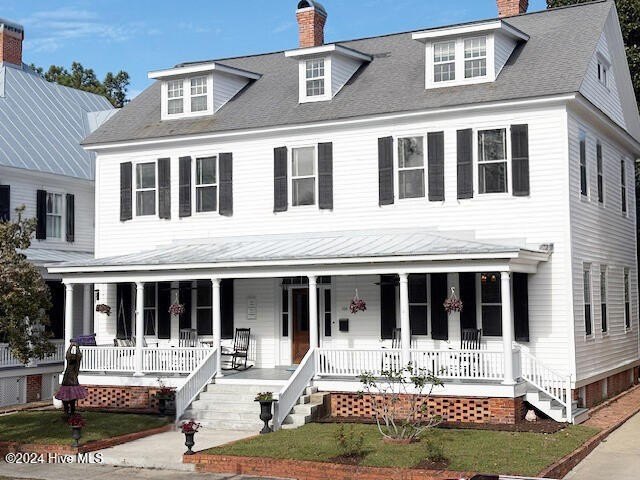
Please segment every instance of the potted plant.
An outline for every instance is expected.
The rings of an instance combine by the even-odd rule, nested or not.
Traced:
[[[72,430],[72,437],[73,441],[72,446],[77,448],[79,445],[79,441],[81,437],[82,429],[85,425],[85,421],[83,417],[79,414],[74,414],[69,417],[68,423]]]
[[[168,411],[173,410],[175,399],[175,388],[166,386],[160,378],[158,378],[159,389],[156,391],[155,396],[158,401],[158,409],[161,416],[165,416]]]
[[[179,316],[185,313],[185,307],[183,304],[177,303],[173,303],[175,304],[170,305],[168,312],[172,315]]]
[[[269,426],[269,421],[273,419],[272,410],[272,404],[277,400],[274,400],[272,392],[261,392],[255,397],[255,401],[260,403],[261,411],[259,418],[264,422],[264,426],[260,432],[260,434],[265,434],[270,433],[274,430]]]
[[[358,290],[356,288],[355,293],[355,294],[349,305],[349,310],[351,314],[356,314],[361,311],[363,312],[366,311],[366,302],[362,299],[360,298],[358,294]]]
[[[194,419],[182,423],[180,427],[182,432],[185,436],[185,445],[188,449],[185,453],[185,455],[192,455],[196,452],[193,452],[192,448],[195,444],[194,438],[196,431],[197,433],[202,426],[199,422],[198,424]]]
[[[95,310],[99,313],[103,313],[107,315],[108,316],[110,316],[111,311],[111,307],[109,305],[103,304],[97,304]]]

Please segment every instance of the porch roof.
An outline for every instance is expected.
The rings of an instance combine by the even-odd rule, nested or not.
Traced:
[[[93,260],[94,256],[92,252],[76,251],[63,250],[43,248],[37,248],[31,247],[23,252],[25,254],[28,261],[37,266],[47,266],[53,264],[59,265],[65,263],[78,263],[87,262]]]
[[[438,232],[418,230],[379,231],[359,231],[261,235],[236,237],[212,238],[173,243],[150,250],[123,255],[85,260],[75,260],[49,265],[51,273],[62,273],[128,270],[132,267],[137,270],[142,268],[151,270],[185,268],[222,268],[253,265],[257,267],[277,263],[281,265],[299,265],[314,263],[361,261],[369,259],[375,263],[417,258],[424,260],[479,259],[498,258],[509,259],[526,257],[536,263],[548,258],[549,252],[540,248],[536,249],[522,246],[483,242],[466,238],[459,232],[457,238]]]

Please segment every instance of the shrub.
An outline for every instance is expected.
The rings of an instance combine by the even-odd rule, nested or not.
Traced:
[[[449,463],[449,459],[444,455],[444,452],[440,444],[436,443],[429,439],[426,446],[426,459],[431,462],[439,464],[442,463]]]
[[[357,432],[353,425],[347,428],[342,424],[340,424],[334,435],[340,455],[346,457],[361,457],[364,453],[363,447],[364,443],[364,432],[362,431]]]

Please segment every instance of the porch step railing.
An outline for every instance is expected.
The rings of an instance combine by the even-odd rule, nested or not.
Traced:
[[[143,350],[142,373],[164,373],[187,374],[193,372],[204,360],[212,350],[208,347],[200,348],[191,348],[187,347],[177,348],[165,348],[145,347]],[[135,372],[135,347],[125,347],[85,346],[81,348],[83,356],[81,367],[81,372]]]
[[[521,348],[521,374],[523,379],[538,390],[555,400],[564,406],[566,410],[566,416],[571,422],[572,416],[571,376],[562,374],[553,370],[542,363],[534,356],[523,348]]]
[[[176,416],[176,422],[180,419],[189,406],[204,389],[219,370],[217,350],[209,348],[202,362],[191,373],[184,384],[176,390],[175,396]]]
[[[307,353],[296,370],[279,392],[278,397],[278,401],[275,405],[275,409],[273,423],[275,430],[279,429],[312,380],[316,376],[317,368],[317,357],[318,349],[312,347]]]

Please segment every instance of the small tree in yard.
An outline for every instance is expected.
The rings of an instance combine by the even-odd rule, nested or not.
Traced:
[[[54,352],[54,347],[49,341],[49,335],[43,327],[49,323],[46,311],[51,307],[49,290],[36,267],[28,262],[23,252],[30,246],[32,235],[36,227],[35,219],[24,220],[23,215],[24,207],[16,209],[17,221],[0,222],[0,337],[8,343],[12,353],[20,360],[26,363],[32,358],[41,358]]]
[[[438,425],[442,422],[442,417],[438,415],[433,415],[428,406],[429,399],[435,387],[443,385],[441,380],[432,373],[422,368],[417,368],[410,362],[405,368],[384,370],[377,376],[370,372],[366,372],[359,377],[364,387],[361,395],[369,399],[378,429],[384,438],[408,443],[417,440],[423,432]]]

